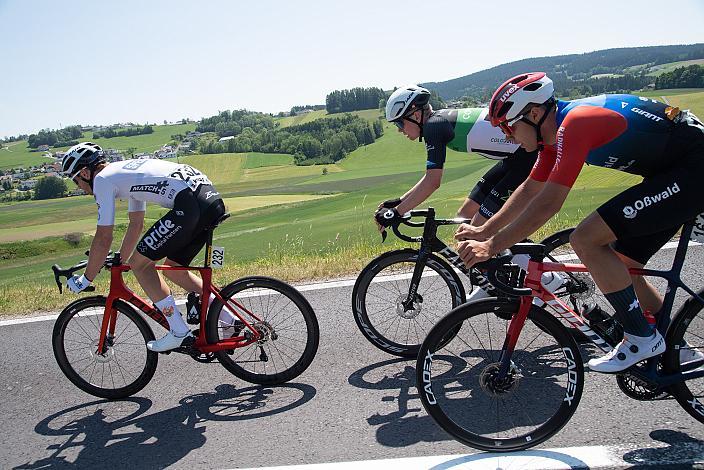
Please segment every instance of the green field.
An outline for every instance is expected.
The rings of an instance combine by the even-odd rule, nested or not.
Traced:
[[[382,246],[371,216],[379,202],[402,194],[422,176],[425,168],[424,145],[407,140],[393,125],[385,124],[385,134],[372,145],[359,148],[335,165],[294,167],[291,156],[260,154],[233,154],[195,155],[179,159],[200,169],[211,178],[226,201],[232,216],[215,232],[216,243],[225,247],[228,268],[217,275],[227,277],[249,273],[267,273],[292,280],[357,272],[374,254],[395,245],[392,239]],[[65,249],[48,253],[43,246],[49,242],[35,239],[41,235],[60,234],[63,229],[73,232],[90,231],[95,215],[95,206],[90,196],[48,201],[32,201],[0,205],[0,249],[3,241],[16,240],[23,231],[29,241],[23,244],[24,256],[0,260],[0,313],[14,311],[20,307],[2,298],[14,298],[26,284],[45,297],[31,304],[33,309],[54,308],[69,299],[56,296],[51,289],[50,265],[56,262],[66,265],[82,258],[83,247]],[[545,234],[562,226],[573,225],[608,198],[638,181],[638,177],[601,168],[585,167],[561,212],[541,234]],[[435,206],[440,217],[451,217],[475,183],[493,162],[478,156],[449,151],[442,186],[425,205]],[[653,97],[666,92],[669,100],[704,114],[704,92],[678,94],[677,90],[658,91]],[[167,210],[157,207],[148,207],[147,218],[152,222]],[[380,111],[372,110],[359,113],[370,119],[376,119]],[[116,223],[125,224],[124,204]]]

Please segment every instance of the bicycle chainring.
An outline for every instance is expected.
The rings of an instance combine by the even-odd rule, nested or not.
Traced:
[[[616,378],[617,384],[623,393],[633,399],[641,401],[650,401],[664,398],[668,396],[668,392],[627,372],[621,374],[617,374]]]

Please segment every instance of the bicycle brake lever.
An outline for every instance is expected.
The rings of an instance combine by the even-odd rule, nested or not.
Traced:
[[[59,290],[60,294],[62,294],[62,284],[60,280],[60,277],[58,273],[59,267],[59,266],[55,264],[51,267],[54,273],[55,281]]]

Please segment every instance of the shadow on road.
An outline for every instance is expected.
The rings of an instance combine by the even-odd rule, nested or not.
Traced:
[[[704,469],[704,441],[694,438],[683,432],[662,429],[650,432],[650,436],[653,440],[668,444],[667,447],[637,449],[624,454],[623,461],[636,466],[630,468],[654,468],[652,463],[657,462],[657,468],[698,469]]]
[[[348,377],[348,383],[358,388],[386,391],[391,393],[380,398],[382,402],[394,402],[398,404],[397,409],[384,414],[378,412],[366,419],[371,426],[379,426],[376,435],[377,441],[381,444],[388,447],[405,447],[421,442],[437,442],[451,439],[423,410],[415,385],[415,369],[407,359],[396,358],[369,365],[356,371]]]
[[[306,384],[286,384],[275,387],[256,386],[239,389],[230,384],[216,386],[215,392],[192,395],[181,399],[178,406],[151,414],[147,414],[153,403],[145,398],[133,398],[117,401],[100,400],[74,406],[48,416],[35,426],[35,433],[46,436],[62,436],[62,443],[48,446],[49,456],[14,468],[20,469],[61,468],[163,468],[178,462],[192,450],[202,447],[206,441],[205,432],[207,421],[233,421],[255,419],[288,411],[310,401],[316,394],[315,388]]]

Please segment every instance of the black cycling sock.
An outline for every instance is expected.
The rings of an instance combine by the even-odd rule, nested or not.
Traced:
[[[652,331],[647,321],[644,316],[636,295],[633,285],[631,284],[623,290],[611,293],[605,294],[605,297],[614,308],[616,313],[614,317],[624,327],[624,332],[635,336],[644,337],[648,337],[652,336]]]

